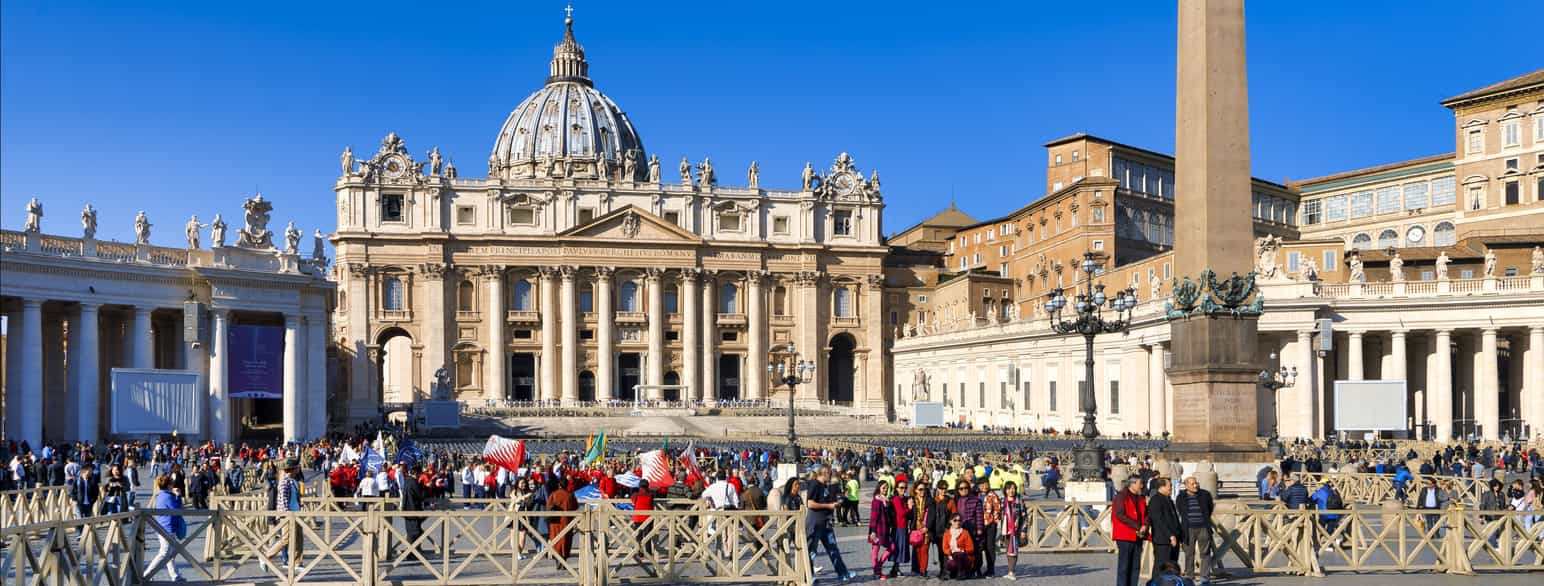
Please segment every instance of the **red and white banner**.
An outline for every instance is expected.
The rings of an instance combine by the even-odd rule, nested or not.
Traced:
[[[675,479],[670,470],[669,459],[662,450],[654,450],[641,454],[639,458],[643,477],[648,481],[650,488],[661,489],[675,484]]]
[[[706,485],[705,478],[702,473],[696,457],[695,449],[693,444],[689,444],[687,448],[681,454],[678,459],[687,473],[687,482],[690,483],[696,482]]]
[[[526,460],[526,449],[524,440],[517,441],[508,439],[495,435],[491,435],[486,444],[482,455],[485,460],[509,471],[517,473]]]

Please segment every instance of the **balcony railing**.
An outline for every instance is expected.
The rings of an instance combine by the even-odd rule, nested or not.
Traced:
[[[833,325],[853,327],[860,325],[860,318],[856,317],[839,317],[833,317]]]
[[[717,313],[717,323],[721,325],[745,325],[747,321],[745,314],[739,313]]]
[[[529,323],[536,323],[540,322],[540,313],[536,311],[526,311],[512,310],[506,312],[506,318],[508,322]]]
[[[643,323],[647,321],[646,315],[642,312],[628,312],[624,311],[615,313],[615,321],[619,323]]]
[[[107,261],[173,267],[201,266],[265,272],[302,272],[324,279],[327,259],[311,259],[274,249],[265,250],[230,247],[196,249],[147,245],[35,233],[0,230],[0,248],[8,252],[37,254],[45,256],[103,260]]]
[[[391,310],[383,309],[381,312],[381,319],[388,321],[411,321],[411,310]]]
[[[459,321],[477,321],[480,317],[480,313],[477,311],[466,311],[458,310],[455,318]]]

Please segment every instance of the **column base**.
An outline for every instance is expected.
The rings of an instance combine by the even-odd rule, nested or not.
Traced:
[[[1172,444],[1164,450],[1164,457],[1180,464],[1186,475],[1193,474],[1201,462],[1210,462],[1214,468],[1220,481],[1256,483],[1262,470],[1277,467],[1277,459],[1269,449],[1256,443],[1189,442]]]
[[[1071,502],[1090,503],[1110,503],[1109,484],[1103,481],[1069,481],[1064,484],[1066,500]]]

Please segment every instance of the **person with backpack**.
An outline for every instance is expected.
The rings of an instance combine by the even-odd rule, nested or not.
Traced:
[[[1333,547],[1340,547],[1343,541],[1342,536],[1335,536],[1335,532],[1339,524],[1340,514],[1332,512],[1345,510],[1343,499],[1339,492],[1327,482],[1319,487],[1310,498],[1315,504],[1317,510],[1328,511],[1319,515],[1319,521],[1326,535],[1334,536],[1334,540]],[[1329,542],[1324,545],[1324,551],[1331,551],[1332,546]]]

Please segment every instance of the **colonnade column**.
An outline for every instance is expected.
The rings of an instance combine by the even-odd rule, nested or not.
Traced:
[[[1484,440],[1499,439],[1499,424],[1500,418],[1498,392],[1498,332],[1496,328],[1483,328],[1482,333],[1482,346],[1476,371],[1480,379],[1475,392],[1475,418],[1482,427],[1481,432]]]
[[[1291,421],[1292,425],[1288,426],[1283,422],[1281,432],[1284,437],[1314,438],[1314,422],[1317,411],[1316,407],[1318,395],[1317,390],[1319,380],[1316,367],[1316,353],[1313,343],[1314,330],[1299,330],[1297,334],[1297,353],[1296,360],[1297,376],[1290,392],[1290,399],[1284,403],[1292,412],[1289,418],[1287,408],[1280,411],[1284,419]]]
[[[1358,331],[1348,332],[1348,380],[1364,380],[1363,333]]]
[[[79,349],[70,355],[77,361],[77,383],[73,388],[77,393],[75,405],[77,420],[77,440],[97,444],[99,437],[100,405],[99,364],[99,304],[82,302],[80,306],[80,314],[71,333],[71,347]]]
[[[147,369],[154,368],[154,343],[151,316],[153,308],[145,307],[135,307],[132,326],[133,352],[132,368]]]
[[[306,350],[305,364],[306,396],[302,410],[306,419],[306,438],[311,439],[325,437],[327,433],[328,384],[326,362],[326,345],[327,331],[325,314],[317,313],[306,316],[305,346]]]
[[[484,400],[502,400],[507,398],[506,389],[507,382],[506,367],[508,360],[505,337],[507,320],[503,282],[504,274],[503,266],[494,266],[483,267],[482,276],[486,286],[487,307],[488,315],[484,321],[488,326],[488,342],[483,385]]]
[[[598,320],[596,336],[597,346],[597,370],[595,398],[601,402],[608,402],[613,398],[616,381],[614,374],[613,340],[614,318],[612,299],[612,279],[613,269],[606,267],[595,267],[594,307]]]
[[[1381,378],[1388,380],[1407,380],[1407,332],[1402,330],[1391,331],[1391,351],[1390,372],[1384,374]]]
[[[1168,431],[1165,398],[1165,389],[1166,379],[1164,349],[1161,342],[1156,342],[1148,346],[1148,387],[1149,427],[1152,433],[1156,436]]]
[[[540,271],[539,291],[540,295],[542,350],[540,361],[540,398],[545,401],[557,401],[560,397],[557,374],[557,355],[558,321],[559,313],[556,287],[553,281],[557,276],[557,269],[552,267],[542,267]]]
[[[564,266],[560,268],[560,284],[559,301],[561,316],[561,381],[560,400],[566,404],[574,402],[578,399],[577,386],[578,360],[578,323],[579,315],[576,305],[575,289],[576,267]]]
[[[716,400],[718,383],[716,368],[717,364],[717,339],[716,323],[717,307],[715,301],[716,282],[713,271],[704,269],[701,291],[702,301],[701,352],[702,385],[699,400],[706,402]]]
[[[1534,325],[1529,328],[1529,343],[1525,357],[1523,371],[1527,378],[1523,404],[1526,410],[1523,416],[1530,425],[1532,435],[1538,435],[1544,427],[1544,325]]]
[[[1139,345],[1128,348],[1121,358],[1122,381],[1126,382],[1121,394],[1128,398],[1123,406],[1124,412],[1130,415],[1123,417],[1127,422],[1125,431],[1135,433],[1152,433],[1150,394],[1147,388],[1151,381],[1149,370],[1151,363],[1146,350]],[[1019,394],[1018,388],[1010,388],[1010,397]],[[1021,411],[1029,406],[1020,406]],[[1018,405],[1020,401],[1015,400],[1013,404]]]
[[[4,386],[7,406],[18,405],[17,401],[20,394],[21,383],[20,368],[7,367],[4,372]],[[16,438],[20,429],[20,413],[19,408],[8,408],[5,412],[5,426],[3,438]],[[5,365],[22,364],[20,357],[22,345],[18,343],[7,343],[5,349]],[[21,312],[18,308],[6,311],[7,323],[16,329],[11,332],[19,332],[21,321]]]
[[[1435,355],[1435,367],[1428,373],[1427,392],[1428,410],[1435,425],[1435,440],[1446,442],[1452,438],[1453,424],[1452,377],[1451,330],[1436,330],[1433,351]]]
[[[646,285],[648,292],[648,330],[647,334],[648,352],[646,360],[646,374],[645,383],[650,386],[646,396],[638,399],[657,400],[662,399],[662,389],[657,387],[663,384],[664,344],[664,326],[668,318],[664,310],[663,297],[663,270],[656,268],[646,269]]]
[[[212,330],[211,351],[209,361],[209,410],[208,414],[209,436],[216,444],[222,445],[232,441],[227,375],[229,362],[227,340],[230,316],[229,310],[221,308],[212,310]]]
[[[679,395],[681,399],[689,401],[701,395],[701,386],[698,381],[699,377],[698,352],[698,307],[697,278],[700,271],[694,268],[682,269],[681,283],[678,289],[678,299],[681,303],[680,313],[684,328],[681,347],[683,356],[680,383],[685,387],[683,392]]]
[[[295,314],[284,314],[283,379],[283,432],[285,441],[302,441],[302,423],[299,377],[301,351],[299,347],[301,339],[299,316]]]
[[[748,344],[747,372],[741,374],[741,379],[744,383],[745,397],[750,400],[760,400],[765,397],[764,386],[769,377],[766,371],[767,363],[765,320],[765,302],[763,284],[770,274],[765,271],[751,271],[748,281],[747,317],[749,324],[748,329],[750,338]]]
[[[42,299],[24,299],[20,330],[20,362],[14,365],[7,364],[7,369],[16,368],[20,373],[20,387],[17,392],[11,392],[8,398],[8,408],[12,407],[19,413],[14,421],[17,430],[14,437],[27,442],[32,449],[39,450],[43,447],[42,438],[43,404],[42,400],[43,370]]]

